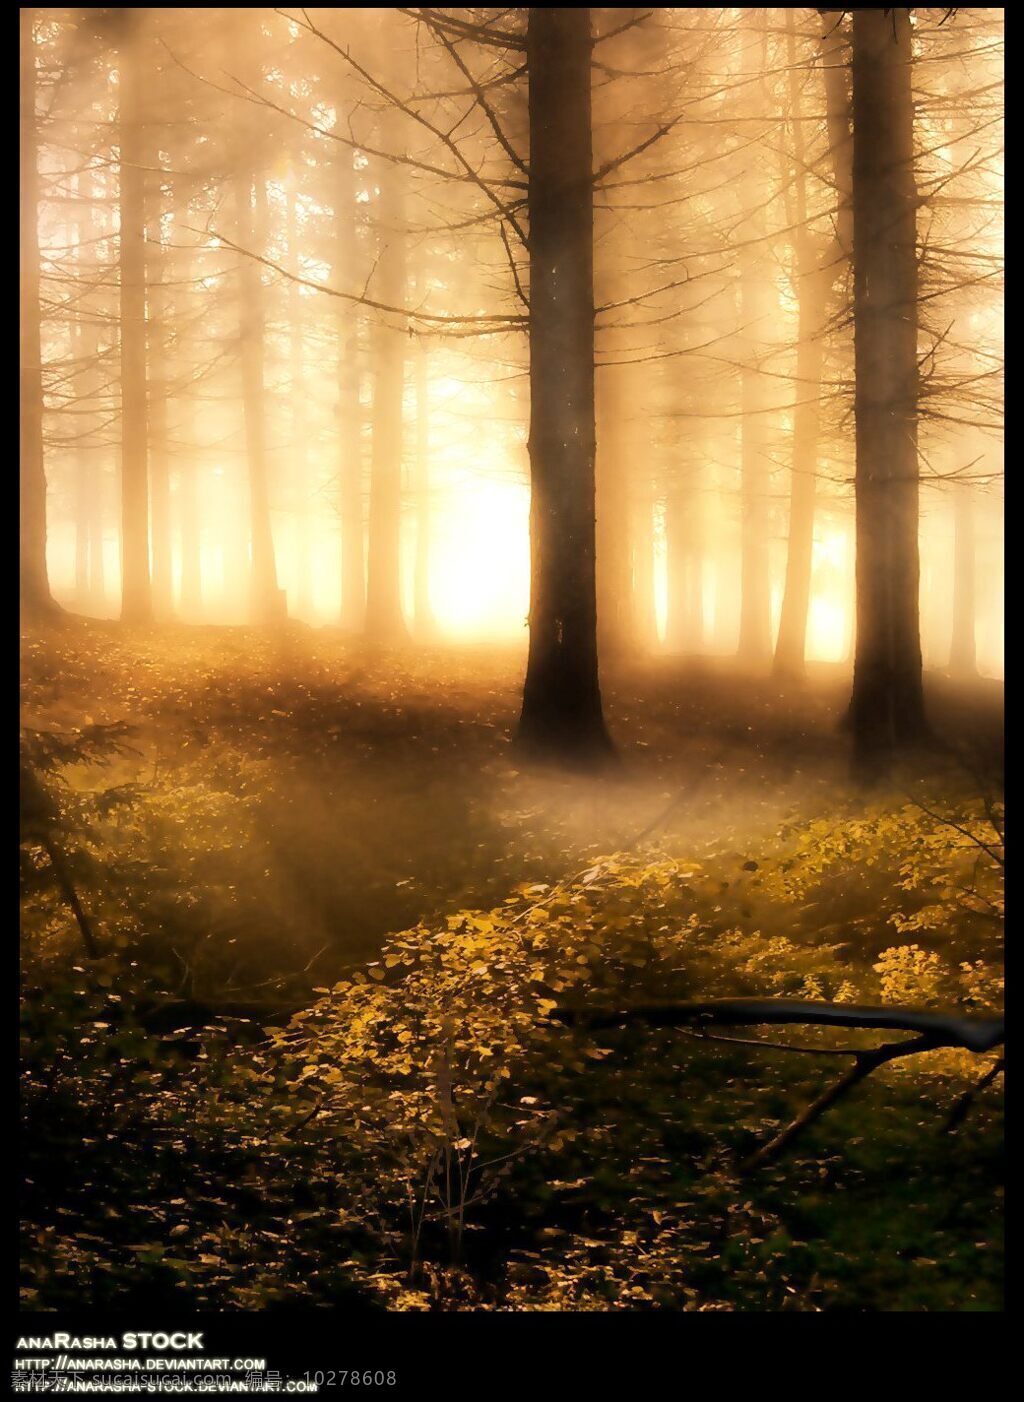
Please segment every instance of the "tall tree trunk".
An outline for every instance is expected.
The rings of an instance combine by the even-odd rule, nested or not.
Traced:
[[[667,580],[665,641],[668,649],[676,653],[698,653],[703,647],[703,568],[700,521],[698,508],[699,491],[694,479],[700,470],[695,464],[689,473],[679,473],[668,489],[665,503],[666,571]]]
[[[196,441],[195,404],[187,389],[181,399],[182,415],[178,476],[180,549],[181,555],[180,610],[185,619],[195,620],[199,617],[202,607],[202,577],[200,519],[198,492],[198,445]]]
[[[804,673],[807,629],[811,592],[816,484],[818,464],[819,424],[818,398],[823,358],[823,290],[816,269],[804,273],[800,280],[796,382],[797,405],[794,411],[792,449],[789,527],[784,588],[772,670],[779,677],[799,677]]]
[[[374,331],[374,379],[365,633],[370,640],[383,643],[403,642],[408,636],[401,605],[401,511],[405,330],[379,322]],[[394,307],[406,304],[406,266],[404,228],[404,205],[401,167],[389,166],[381,172],[381,193],[378,214],[381,249],[374,286],[381,301]]]
[[[147,382],[145,192],[144,182],[145,146],[142,119],[142,76],[139,70],[141,52],[133,37],[135,11],[121,10],[117,134],[119,158],[120,378],[121,401],[122,621],[142,624],[152,620],[152,598],[150,570]]]
[[[948,669],[954,676],[966,678],[977,676],[976,625],[976,556],[974,522],[974,497],[969,483],[955,482],[953,488],[954,545],[952,634]]]
[[[741,375],[741,563],[738,655],[746,661],[761,663],[771,656],[771,615],[767,510],[770,464],[770,427],[766,410],[765,378],[752,362],[763,342],[771,311],[767,285],[767,272],[752,248],[740,250],[740,318],[745,357]],[[763,232],[763,219],[757,218],[752,223]]]
[[[295,613],[308,616],[312,607],[312,575],[310,553],[310,509],[311,487],[307,441],[304,316],[300,286],[290,281],[288,289],[290,402],[291,418],[287,478],[291,484],[295,515],[295,555],[293,567],[296,582]],[[297,198],[299,166],[293,167],[288,194],[287,235],[288,256],[296,272],[300,271]]]
[[[265,321],[263,287],[258,264],[248,257],[239,258],[240,295],[239,328],[244,423],[249,494],[250,578],[250,614],[253,621],[262,624],[282,621],[287,613],[284,591],[279,588],[269,506],[268,464],[265,418],[264,355]],[[240,247],[259,254],[263,248],[265,195],[257,187],[255,216],[252,196],[261,179],[242,161],[236,175],[237,222]]]
[[[918,412],[916,196],[913,162],[912,44],[909,11],[857,9],[853,16],[853,227],[856,443],[857,635],[850,717],[857,766],[864,772],[877,771],[896,747],[921,737],[926,732],[919,619],[919,589],[917,416]]]
[[[597,624],[600,655],[606,657],[627,652],[634,644],[630,526],[630,452],[623,411],[629,374],[627,366],[608,365],[601,370],[596,379],[596,560]],[[614,338],[608,337],[614,349]]]
[[[610,751],[611,745],[604,723],[598,674],[595,562],[595,474],[593,220],[589,9],[531,7],[527,31],[530,137],[530,344],[531,590],[529,651],[518,737],[522,745],[553,758],[584,760]]]
[[[103,588],[102,534],[99,525],[101,506],[99,495],[102,484],[97,468],[95,445],[83,441],[75,447],[75,597],[77,606],[87,613],[103,608]],[[86,324],[86,317],[79,315],[72,324],[72,344],[74,357],[81,367],[75,377],[75,397],[77,402],[86,403],[94,383],[94,366],[97,353],[95,326]]]
[[[747,221],[739,254],[739,309],[741,356],[741,539],[740,612],[737,654],[746,661],[761,664],[771,657],[771,607],[768,534],[768,507],[770,431],[765,378],[755,362],[765,350],[774,309],[770,273],[763,256],[766,228],[764,184],[754,179],[755,210]],[[759,38],[751,32],[742,37],[741,71],[751,84],[757,104],[767,110],[767,30]]]
[[[840,26],[834,15],[823,15],[822,53],[831,163],[838,193],[835,237],[819,249],[806,231],[806,144],[803,133],[804,111],[795,42],[795,12],[787,11],[787,49],[790,107],[793,120],[793,184],[792,217],[798,300],[798,340],[792,449],[790,514],[785,583],[774,660],[775,675],[794,678],[804,673],[807,625],[811,595],[816,479],[820,427],[819,402],[829,290],[849,255],[852,236],[849,102],[843,77]]]
[[[40,322],[40,279],[38,229],[38,191],[35,47],[33,29],[34,9],[22,8],[20,14],[20,342],[20,601],[25,612],[52,612],[57,609],[50,591],[47,568],[46,485],[43,444],[43,399]]]
[[[85,441],[78,441],[75,451],[74,503],[75,540],[75,600],[78,608],[88,612],[92,606],[90,583],[91,561],[90,499],[92,492],[93,449]],[[95,333],[93,327],[86,328],[87,313],[79,304],[70,328],[71,351],[74,368],[71,381],[76,406],[87,403],[93,380],[95,349],[90,342]],[[75,275],[84,284],[90,276],[85,249],[89,247],[93,228],[89,195],[92,186],[85,172],[80,172],[73,183],[79,203],[74,222],[76,240]]]
[[[430,560],[431,526],[429,412],[429,368],[426,342],[419,338],[416,355],[416,442],[414,492],[416,515],[414,586],[414,625],[416,636],[421,640],[430,640],[437,631],[430,598]]]
[[[168,351],[169,295],[166,287],[168,254],[163,245],[160,226],[161,198],[158,177],[146,253],[148,290],[147,343],[148,424],[151,531],[152,602],[154,615],[161,620],[173,617],[172,557],[168,425]],[[159,151],[156,143],[151,143],[151,164],[159,165]]]
[[[91,612],[105,615],[107,608],[107,577],[105,557],[105,540],[111,497],[106,469],[108,449],[94,445],[88,450],[86,480],[88,484],[85,518],[88,538],[88,594]],[[101,363],[101,322],[96,310],[80,309],[79,323],[82,339],[86,377],[81,391],[86,399],[101,393],[106,374]],[[85,207],[84,237],[91,242],[104,227],[102,216],[98,218],[92,202],[94,197],[105,198],[110,177],[109,170],[105,175],[81,176],[79,186],[89,202]],[[95,278],[101,265],[101,257],[95,245],[90,242],[87,276]]]
[[[628,516],[632,569],[632,637],[639,648],[647,652],[657,646],[658,638],[654,583],[655,554],[654,547],[656,501],[651,473],[650,443],[645,441],[640,448],[646,460],[641,470],[635,474]]]
[[[337,299],[339,488],[338,496],[341,536],[341,627],[356,634],[364,628],[366,600],[366,571],[363,512],[363,479],[360,386],[359,318],[356,305],[341,298]],[[359,263],[356,227],[356,193],[352,151],[343,147],[335,165],[337,174],[335,219],[336,241],[336,281],[339,288],[355,288]]]
[[[688,649],[688,631],[689,551],[687,509],[687,493],[680,481],[674,481],[668,486],[665,502],[666,570],[666,596],[665,647],[671,653],[682,653]]]

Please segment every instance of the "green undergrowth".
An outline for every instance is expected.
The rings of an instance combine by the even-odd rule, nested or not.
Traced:
[[[842,1069],[843,1059],[726,1042],[638,1024],[592,1033],[553,1019],[558,1007],[608,1008],[655,1000],[756,994],[990,1012],[1001,1006],[1002,807],[988,796],[926,794],[837,800],[828,813],[786,819],[754,849],[716,835],[683,857],[667,837],[575,864],[561,881],[523,880],[493,906],[428,916],[385,938],[373,958],[338,962],[324,984],[295,953],[285,973],[276,949],[261,988],[251,943],[268,928],[274,885],[233,883],[231,854],[242,844],[257,873],[266,762],[231,750],[176,764],[172,781],[118,782],[131,736],[99,725],[60,739],[39,730],[25,736],[26,754],[52,795],[70,868],[103,939],[100,958],[88,959],[31,825],[22,846],[25,905],[23,974],[24,1302],[42,1308],[179,1302],[225,1309],[341,1304],[354,1309],[625,1310],[990,1310],[1000,1308],[1001,1081],[987,1087],[956,1134],[943,1128],[952,1105],[994,1059],[938,1050],[884,1069],[835,1108],[775,1166],[743,1175],[740,1162]],[[816,1049],[871,1045],[873,1034],[790,1028],[780,1039]]]

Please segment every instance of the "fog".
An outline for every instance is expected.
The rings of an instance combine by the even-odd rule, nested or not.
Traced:
[[[270,10],[35,10],[40,121],[38,210],[47,495],[46,562],[55,599],[89,617],[120,617],[122,538],[121,196],[124,123],[131,121],[142,197],[147,435],[153,614],[194,623],[252,622],[254,535],[264,529],[288,617],[357,634],[379,626],[364,614],[359,577],[384,569],[412,635],[525,645],[530,583],[527,349],[517,288],[527,278],[506,222],[488,218],[476,171],[522,202],[516,170],[471,99],[437,96],[467,83],[430,28],[399,10],[317,11],[310,22]],[[805,658],[849,665],[854,641],[853,341],[847,272],[840,267],[825,301],[814,382],[799,364],[801,261],[836,233],[837,153],[827,120],[829,57],[811,10],[665,10],[603,43],[592,89],[595,167],[657,138],[598,185],[595,212],[599,628],[618,646],[672,654],[770,656],[777,636],[786,578],[790,494],[798,407],[813,401],[815,498]],[[917,183],[926,204],[921,226],[920,617],[925,666],[946,669],[953,638],[957,511],[971,532],[977,670],[1001,677],[1001,142],[997,105],[999,11],[960,10],[954,27],[937,11],[918,12]],[[510,83],[496,84],[491,110],[525,151],[523,95]],[[761,636],[740,637],[745,559],[748,585]],[[266,479],[265,522],[254,523],[253,472]],[[260,323],[249,380],[245,366],[246,314]],[[375,482],[384,546],[368,545]],[[598,33],[632,11],[595,11]],[[131,111],[123,112],[125,66],[131,66]],[[383,445],[374,412],[395,430]]]

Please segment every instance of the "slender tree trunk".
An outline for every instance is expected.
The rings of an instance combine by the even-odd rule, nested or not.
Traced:
[[[596,573],[598,641],[601,657],[627,653],[634,644],[632,600],[632,572],[629,522],[630,502],[630,452],[623,412],[629,368],[611,365],[602,369],[596,379],[597,450],[596,455]]]
[[[107,576],[105,564],[105,536],[110,510],[110,493],[106,469],[107,449],[93,446],[88,452],[86,518],[89,563],[88,590],[91,611],[103,615],[107,609]],[[96,311],[84,308],[79,319],[87,375],[82,393],[86,398],[100,392],[105,375],[100,363],[101,349],[101,325]],[[82,191],[90,201],[93,196],[104,197],[109,180],[109,171],[106,179],[98,175],[80,178]],[[86,207],[87,213],[83,233],[91,241],[103,226],[91,204]],[[88,269],[90,276],[95,276],[100,263],[100,257],[94,245],[90,243]]]
[[[672,483],[666,496],[665,509],[667,595],[665,645],[674,653],[691,653],[700,651],[703,645],[703,567],[698,506],[699,497],[693,478],[698,470],[695,466],[691,473],[684,473]]]
[[[823,357],[827,289],[830,278],[823,272],[813,251],[802,238],[797,256],[798,300],[798,338],[792,447],[789,528],[784,589],[774,657],[774,673],[781,677],[800,677],[804,672],[807,627],[811,593],[816,484],[820,430],[819,403]]]
[[[651,460],[649,443],[644,443],[641,450],[647,459],[644,469],[636,474],[628,518],[631,542],[632,574],[632,635],[637,645],[646,652],[657,646],[658,638],[654,585],[654,569],[655,497],[650,465]]]
[[[365,622],[366,594],[366,571],[363,512],[363,478],[360,388],[359,319],[355,304],[338,298],[337,321],[338,351],[338,398],[339,486],[338,503],[341,531],[341,626],[352,633],[362,632]],[[359,263],[356,224],[356,192],[352,152],[345,148],[336,161],[337,193],[335,216],[337,261],[336,272],[338,287],[355,288]]]
[[[948,669],[954,676],[966,678],[977,676],[976,625],[976,556],[974,522],[974,501],[971,486],[966,483],[953,483],[954,544],[953,597],[952,634]]]
[[[160,198],[158,185],[149,238],[146,245],[148,282],[147,353],[149,466],[151,525],[152,603],[155,617],[166,620],[174,615],[172,564],[169,449],[168,438],[168,348],[169,296],[165,286],[167,253],[163,246],[160,227]],[[160,154],[154,150],[151,160],[156,165]]]
[[[311,486],[307,442],[304,313],[299,285],[291,281],[288,288],[290,403],[291,416],[290,433],[292,442],[288,456],[287,477],[291,484],[295,513],[295,550],[294,569],[296,584],[295,610],[300,616],[309,615],[312,605],[312,577],[310,553],[310,508]],[[293,268],[300,269],[297,207],[298,165],[293,170],[288,199],[287,234],[288,252]]]
[[[794,678],[804,673],[808,612],[810,607],[818,443],[820,431],[819,403],[829,291],[839,271],[845,266],[852,242],[852,226],[849,100],[844,79],[843,39],[836,15],[823,14],[822,55],[831,163],[837,189],[836,234],[822,249],[817,249],[805,230],[807,216],[805,143],[802,119],[804,113],[795,43],[795,12],[787,11],[787,54],[790,71],[789,89],[793,127],[793,187],[792,218],[799,305],[797,362],[792,457],[790,516],[785,583],[774,662],[775,675]]]
[[[405,330],[379,322],[374,331],[374,382],[365,629],[367,638],[380,643],[402,643],[408,636],[401,605],[401,520]],[[393,306],[404,306],[406,297],[406,269],[402,175],[398,166],[389,166],[381,172],[381,192],[379,212],[381,248],[375,283],[381,301]]]
[[[88,612],[92,606],[90,583],[92,542],[90,529],[93,453],[89,444],[79,441],[75,451],[74,503],[75,539],[75,600],[78,608]],[[78,305],[70,330],[72,356],[75,366],[72,382],[76,405],[85,405],[92,383],[94,356],[86,326],[86,314]],[[91,207],[88,201],[90,183],[85,173],[79,173],[73,184],[80,203],[75,221],[77,247],[75,274],[84,282],[89,276],[85,250],[88,246],[92,231]]]
[[[560,760],[589,760],[612,750],[603,717],[598,671],[595,560],[595,474],[593,220],[589,9],[530,8],[527,34],[530,134],[530,342],[531,592],[529,653],[518,736],[521,745]]]
[[[279,588],[269,506],[268,463],[265,420],[264,349],[265,320],[263,286],[258,264],[246,256],[239,259],[240,296],[239,327],[244,423],[249,492],[250,582],[250,613],[253,621],[261,624],[281,622],[288,615],[284,592]],[[264,195],[257,189],[254,215],[253,194],[261,179],[243,162],[236,175],[237,221],[241,248],[259,253],[264,247]]]
[[[26,613],[55,612],[57,607],[51,595],[47,569],[46,485],[43,443],[43,399],[40,322],[40,278],[38,232],[38,192],[35,47],[33,29],[34,10],[25,8],[20,10],[20,346],[20,601]]]
[[[665,645],[667,650],[673,653],[682,653],[687,650],[689,641],[688,634],[689,548],[687,514],[687,492],[680,481],[673,481],[667,490],[665,506],[666,564],[666,600]]]
[[[740,318],[745,346],[741,383],[741,550],[740,617],[737,654],[746,661],[762,663],[771,656],[771,621],[767,505],[770,470],[770,428],[766,407],[766,381],[752,362],[763,343],[771,312],[767,290],[767,273],[753,249],[740,250]],[[756,230],[763,231],[763,218],[752,220]]]
[[[850,714],[857,766],[865,773],[879,769],[892,750],[926,733],[919,618],[917,413],[918,409],[916,205],[913,153],[912,49],[909,10],[858,10],[853,14],[853,228],[856,414],[857,637]]]
[[[416,509],[416,524],[414,590],[414,628],[419,640],[430,640],[437,631],[430,598],[430,569],[431,519],[429,418],[429,367],[427,346],[422,337],[417,344],[416,365],[416,395],[417,421],[414,493]]]
[[[819,431],[818,405],[823,355],[824,320],[831,275],[823,270],[822,262],[833,254],[816,246],[807,228],[806,149],[803,127],[804,108],[801,80],[797,63],[795,13],[787,10],[787,54],[793,159],[783,164],[783,181],[792,182],[792,194],[786,205],[788,220],[793,227],[792,245],[798,306],[798,337],[793,419],[789,524],[785,579],[774,658],[774,674],[781,677],[798,677],[804,673],[807,624],[811,593],[815,497]]]
[[[202,609],[202,579],[200,517],[198,494],[198,468],[194,402],[186,392],[182,399],[181,449],[179,455],[178,482],[180,547],[181,555],[180,610],[185,619],[198,619]]]
[[[761,665],[771,657],[771,608],[768,529],[768,492],[771,467],[769,454],[771,441],[766,380],[756,363],[765,350],[774,313],[771,278],[763,253],[766,233],[765,184],[755,178],[752,188],[756,207],[747,222],[738,257],[740,342],[742,358],[741,387],[741,534],[740,613],[737,652],[742,660]],[[753,86],[754,100],[765,114],[769,104],[766,81],[767,31],[759,39],[752,33],[742,37],[741,71]]]
[[[96,605],[93,586],[96,564],[93,558],[96,533],[94,519],[97,507],[96,494],[95,447],[86,443],[79,443],[75,453],[75,598],[77,607],[90,613]],[[72,335],[73,356],[82,367],[76,376],[75,400],[86,402],[91,377],[87,367],[95,353],[92,340],[80,316],[73,322]]]
[[[119,202],[121,452],[122,562],[122,621],[142,624],[152,620],[152,596],[150,571],[147,382],[145,194],[145,146],[142,119],[142,76],[139,71],[140,52],[133,40],[132,11],[124,9],[120,42],[118,132],[120,193]]]

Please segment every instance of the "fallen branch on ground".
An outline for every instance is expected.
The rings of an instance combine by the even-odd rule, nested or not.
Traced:
[[[918,1034],[908,1039],[871,1048],[807,1048],[768,1041],[759,1044],[771,1049],[820,1054],[827,1050],[854,1058],[851,1066],[778,1134],[742,1164],[743,1171],[773,1161],[810,1125],[835,1103],[879,1067],[900,1057],[942,1048],[964,1049],[979,1054],[991,1051],[1005,1041],[1004,1019],[966,1016],[895,1007],[881,1007],[784,999],[735,998],[645,1005],[619,1010],[563,1008],[552,1013],[557,1020],[592,1029],[612,1027],[638,1021],[696,1031],[708,1026],[813,1025],[872,1030],[896,1030]],[[959,1101],[950,1119],[959,1123],[977,1092],[994,1079],[1003,1065],[1001,1059],[974,1089]],[[758,1045],[750,1039],[742,1039],[740,1045]]]

